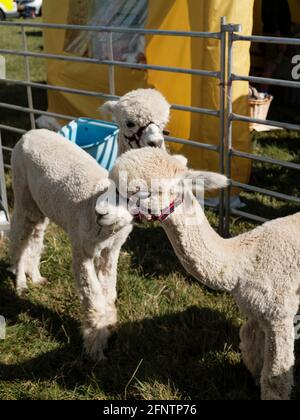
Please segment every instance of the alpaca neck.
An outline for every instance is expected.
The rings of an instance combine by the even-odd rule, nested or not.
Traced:
[[[179,259],[186,270],[195,278],[211,288],[230,292],[236,287],[237,281],[234,274],[234,263],[239,255],[236,239],[223,239],[216,233],[210,225],[200,205],[195,199],[193,203],[194,215],[196,215],[192,223],[190,217],[185,214],[181,206],[163,223],[163,227],[167,234]]]

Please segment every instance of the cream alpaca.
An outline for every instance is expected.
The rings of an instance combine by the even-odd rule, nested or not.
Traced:
[[[97,201],[110,186],[107,171],[101,168],[95,160],[77,146],[49,130],[33,130],[24,135],[14,148],[12,156],[13,187],[15,198],[15,207],[12,221],[10,250],[13,268],[16,273],[16,283],[19,294],[27,288],[26,274],[31,278],[33,283],[40,284],[46,282],[39,272],[39,263],[42,250],[44,233],[49,218],[63,228],[68,234],[71,242],[73,255],[73,271],[83,312],[83,334],[85,347],[89,355],[97,360],[103,358],[103,350],[110,334],[117,321],[117,316],[115,304],[116,292],[117,263],[120,249],[131,230],[131,217],[126,208],[110,206],[103,212]]]
[[[14,149],[12,159],[15,200],[15,208],[12,222],[10,251],[14,270],[17,276],[17,288],[20,293],[27,288],[26,274],[37,284],[46,281],[40,276],[39,266],[44,234],[49,218],[62,227],[69,235],[73,250],[73,270],[83,308],[84,327],[83,332],[86,350],[95,359],[101,359],[111,328],[117,323],[117,315],[115,305],[116,293],[117,265],[120,249],[132,229],[130,222],[132,218],[125,208],[121,207],[102,205],[101,200],[110,185],[107,172],[103,169],[89,156],[76,146],[47,130],[33,130],[23,137]],[[113,113],[120,126],[119,145],[119,154],[128,149],[148,145],[159,147],[164,147],[163,129],[168,122],[170,106],[159,92],[152,89],[139,89],[124,96],[118,101],[109,101],[103,107],[104,111]]]
[[[119,138],[119,155],[128,150],[148,146],[165,148],[163,132],[165,127],[169,120],[170,106],[160,92],[153,89],[137,89],[126,94],[117,101],[108,101],[101,108],[104,114],[111,114],[113,118],[118,124],[120,129]]]
[[[300,294],[300,213],[284,218],[269,222],[245,234],[229,239],[223,239],[211,228],[200,205],[195,198],[191,198],[190,210],[195,212],[199,222],[192,226],[186,223],[187,216],[180,210],[181,205],[167,219],[162,225],[168,236],[180,261],[188,272],[209,287],[218,290],[230,292],[249,321],[241,328],[240,336],[243,360],[254,377],[260,381],[262,399],[282,400],[290,397],[293,381],[294,351],[294,327],[293,322],[299,306]],[[187,178],[207,177],[205,173],[197,173],[189,170],[162,150],[146,148],[142,150],[128,152],[119,158],[111,175],[112,179],[118,183],[120,173],[126,170],[129,182],[140,178],[150,187],[151,177],[169,179],[169,185],[174,186],[174,178],[178,178],[178,183]],[[216,184],[226,186],[226,180],[217,175]],[[149,199],[145,199],[144,191],[141,200],[143,206],[149,207]],[[208,176],[213,181],[213,175]],[[212,184],[208,180],[208,187]],[[163,203],[163,207],[168,203]]]

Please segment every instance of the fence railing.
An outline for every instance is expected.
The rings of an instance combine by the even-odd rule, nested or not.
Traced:
[[[28,107],[14,105],[9,103],[0,102],[0,108],[27,113],[29,115],[31,128],[35,128],[35,116],[43,115],[68,120],[73,120],[74,116],[55,113],[34,108],[32,92],[32,88],[47,90],[58,91],[66,93],[100,98],[101,99],[117,99],[115,92],[115,67],[125,67],[133,69],[152,70],[217,78],[220,85],[220,105],[218,110],[173,104],[172,109],[188,112],[209,115],[219,119],[219,142],[217,146],[203,142],[167,136],[165,141],[183,144],[217,153],[219,157],[219,171],[231,178],[232,158],[238,157],[261,162],[277,164],[287,168],[300,170],[300,165],[240,151],[234,149],[232,128],[235,121],[247,123],[253,122],[266,125],[295,130],[300,130],[300,125],[291,124],[283,122],[260,120],[233,113],[233,100],[232,89],[235,81],[241,81],[299,88],[300,83],[293,81],[271,79],[237,75],[233,73],[232,68],[235,58],[233,52],[233,46],[235,42],[259,42],[290,45],[300,45],[300,39],[250,36],[243,36],[237,33],[241,31],[241,26],[228,24],[223,16],[219,32],[199,32],[156,30],[137,28],[79,25],[55,24],[23,22],[0,22],[0,32],[1,26],[20,27],[22,38],[22,50],[0,49],[0,55],[22,56],[24,60],[25,80],[0,79],[0,83],[3,82],[26,87],[27,93]],[[219,71],[213,71],[146,64],[128,63],[114,60],[112,34],[117,33],[136,33],[148,35],[217,39],[220,43],[220,60]],[[103,32],[108,34],[108,42],[109,60],[44,53],[29,52],[25,28],[73,30],[97,32]],[[109,82],[109,93],[77,89],[33,82],[31,80],[29,58],[34,58],[106,65],[108,70]],[[231,187],[224,193],[220,192],[219,217],[219,227],[220,233],[229,235],[230,215],[241,216],[259,222],[265,222],[264,218],[231,208],[231,202],[230,197]],[[266,194],[281,200],[288,200],[300,203],[299,198],[245,184],[239,183],[233,180],[232,187],[237,187],[241,189]],[[2,131],[8,131],[23,134],[25,130],[12,126],[5,125],[0,122],[0,140]],[[6,192],[1,196],[8,212]],[[10,152],[12,149],[6,146],[2,146],[3,150]]]
[[[228,51],[227,74],[228,87],[227,98],[227,135],[226,150],[225,154],[226,158],[226,176],[231,177],[232,158],[239,157],[254,161],[274,164],[291,169],[300,170],[300,164],[292,163],[271,158],[243,152],[235,149],[233,143],[233,123],[236,121],[247,123],[254,123],[292,130],[300,130],[300,125],[292,124],[283,122],[258,119],[240,115],[233,113],[233,108],[232,93],[234,82],[241,81],[278,86],[296,88],[300,88],[300,82],[251,76],[244,76],[233,74],[234,52],[234,43],[239,42],[253,42],[271,44],[300,46],[300,39],[292,38],[269,37],[261,36],[244,36],[231,31],[228,35]],[[231,187],[226,191],[224,229],[225,235],[229,235],[230,225],[230,215],[241,216],[261,223],[267,220],[264,218],[231,208],[230,203],[230,193]],[[270,196],[283,201],[291,201],[300,204],[300,198],[276,192],[266,189],[240,183],[233,181],[231,186],[250,191]]]

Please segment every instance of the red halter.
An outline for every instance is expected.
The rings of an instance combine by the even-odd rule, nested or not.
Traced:
[[[150,222],[158,221],[162,223],[166,221],[169,216],[173,213],[180,204],[182,204],[182,200],[178,198],[171,202],[169,206],[164,209],[159,216],[157,215],[152,215],[150,209],[139,211],[139,213],[133,215],[134,217],[134,221],[138,223],[141,223],[145,221]]]

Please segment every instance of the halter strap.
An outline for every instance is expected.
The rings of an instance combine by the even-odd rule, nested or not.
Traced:
[[[146,125],[144,126],[139,128],[138,131],[131,136],[130,137],[125,135],[124,136],[125,138],[128,142],[130,147],[133,148],[133,147],[132,143],[135,142],[140,149],[140,142],[143,132],[152,124],[156,125],[157,127],[159,126],[152,121],[151,121]],[[170,133],[169,131],[165,130],[163,132],[164,135],[169,135]]]
[[[182,204],[182,200],[178,198],[174,200],[161,212],[159,216],[151,214],[151,210],[149,209],[143,210],[133,216],[136,223],[141,223],[145,221],[149,222],[158,221],[162,223],[166,221],[169,216],[173,213],[180,204]]]

